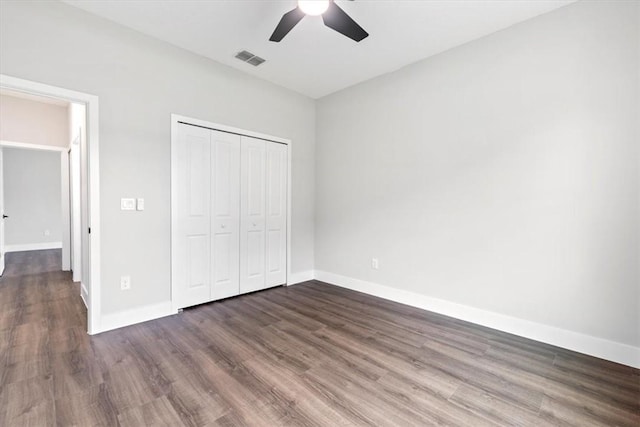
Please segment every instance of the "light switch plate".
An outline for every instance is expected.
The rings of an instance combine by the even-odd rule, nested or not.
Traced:
[[[121,210],[135,210],[136,208],[136,202],[134,198],[121,198]]]
[[[142,198],[138,198],[137,201],[136,207],[138,211],[143,211],[144,209],[144,199]]]

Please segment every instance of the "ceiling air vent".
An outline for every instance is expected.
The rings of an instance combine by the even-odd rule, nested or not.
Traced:
[[[253,57],[247,60],[246,62],[254,66],[257,66],[265,62],[265,60],[257,56],[253,56]]]
[[[257,66],[265,62],[265,59],[259,57],[250,52],[244,50],[240,52],[238,52],[234,57],[244,62],[246,62],[254,66]]]

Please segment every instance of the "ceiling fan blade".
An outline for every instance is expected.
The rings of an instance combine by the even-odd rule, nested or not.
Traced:
[[[331,1],[328,9],[322,16],[325,25],[346,36],[358,42],[366,38],[369,34],[341,9],[336,5],[334,1]]]
[[[296,8],[284,14],[270,38],[269,41],[280,42],[306,14],[303,11],[296,7]]]

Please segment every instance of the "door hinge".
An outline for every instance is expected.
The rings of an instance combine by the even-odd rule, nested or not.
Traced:
[[[91,227],[88,228],[88,233],[91,234]]]

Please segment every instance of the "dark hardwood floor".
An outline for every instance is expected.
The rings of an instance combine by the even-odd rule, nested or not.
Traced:
[[[325,426],[513,425],[640,426],[640,371],[634,369],[318,282],[278,288],[189,309],[178,315],[90,337],[86,333],[86,311],[69,274],[60,271],[60,251],[8,253],[6,271],[0,282],[0,426],[98,425],[109,426],[180,425]]]

